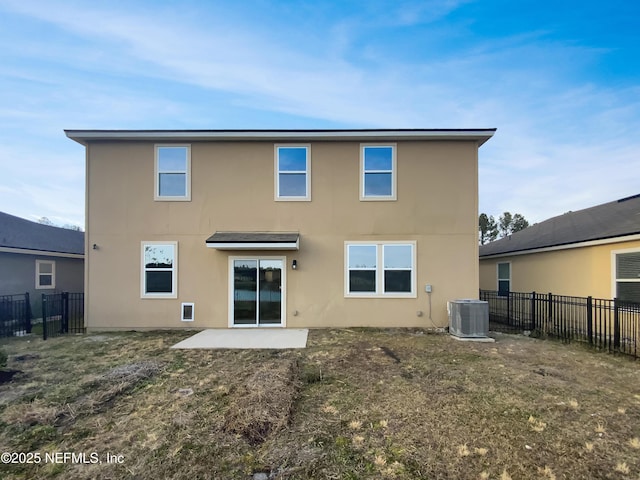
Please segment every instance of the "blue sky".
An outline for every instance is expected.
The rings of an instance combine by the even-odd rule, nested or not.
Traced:
[[[497,216],[504,211],[519,212],[532,222],[640,192],[640,2],[624,0],[598,1],[360,1],[72,1],[0,0],[0,210],[33,220],[45,216],[57,223],[84,224],[84,149],[64,136],[63,129],[399,128],[498,128],[497,135],[480,149],[480,211]]]

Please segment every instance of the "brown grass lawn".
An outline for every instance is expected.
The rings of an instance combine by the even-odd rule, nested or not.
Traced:
[[[0,385],[0,451],[30,454],[31,464],[0,464],[0,478],[122,479],[247,479],[254,478],[295,479],[419,478],[432,479],[640,479],[640,363],[627,358],[594,352],[578,346],[503,334],[493,344],[458,342],[446,336],[414,330],[311,330],[308,349],[284,351],[248,350],[171,350],[167,348],[190,335],[185,332],[126,333],[79,336],[43,340],[23,338],[3,339],[0,345],[9,355],[8,369],[18,370],[10,382]],[[73,458],[63,456],[65,452],[86,455]],[[29,456],[13,456],[16,461],[29,460]]]

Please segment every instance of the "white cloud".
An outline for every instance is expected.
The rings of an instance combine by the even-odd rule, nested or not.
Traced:
[[[30,38],[20,45],[1,45],[14,54],[41,61],[41,66],[10,65],[5,76],[34,85],[21,107],[8,103],[0,112],[0,126],[22,129],[44,144],[43,136],[65,143],[61,128],[224,128],[228,112],[247,111],[247,123],[259,117],[256,111],[334,122],[339,126],[406,127],[499,127],[496,136],[481,148],[481,207],[494,214],[510,209],[538,222],[555,214],[634,193],[636,182],[631,169],[638,166],[639,88],[606,88],[593,81],[575,79],[606,50],[551,40],[549,31],[537,30],[497,39],[476,39],[442,53],[427,41],[447,45],[447,35],[468,35],[463,26],[448,25],[446,29],[431,29],[412,46],[413,55],[393,55],[394,44],[380,49],[379,32],[437,22],[465,3],[445,0],[430,2],[387,2],[367,4],[338,19],[330,10],[319,19],[320,28],[314,30],[310,18],[304,18],[305,30],[271,31],[264,25],[215,12],[151,9],[142,4],[68,2],[4,1],[0,7],[56,27],[56,40],[47,45],[48,38]],[[43,199],[42,190],[26,191],[21,192]],[[22,154],[38,163],[36,150]],[[292,41],[307,38],[307,43]]]

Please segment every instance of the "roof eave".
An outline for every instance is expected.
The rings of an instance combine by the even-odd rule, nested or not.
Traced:
[[[385,141],[408,140],[457,140],[478,142],[478,146],[482,145],[494,135],[496,128],[489,129],[376,129],[342,130],[64,130],[67,137],[83,145],[87,145],[90,141],[112,141],[117,140],[140,141],[271,141],[275,140],[308,141],[337,141],[370,140]]]
[[[613,243],[633,241],[640,240],[640,233],[637,232],[629,234],[612,237],[604,237],[596,239],[545,246],[525,249],[498,252],[479,256],[480,260],[488,259],[522,255],[562,250],[592,246],[603,245]]]
[[[41,250],[17,247],[4,246],[0,246],[0,253],[8,253],[21,254],[43,256],[53,257],[74,258],[84,259],[85,256],[84,253],[70,252],[64,252],[45,250]]]

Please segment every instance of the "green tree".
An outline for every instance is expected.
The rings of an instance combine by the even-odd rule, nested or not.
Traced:
[[[488,216],[484,213],[481,213],[479,217],[479,241],[481,245],[483,245],[496,239],[498,235],[498,228],[495,220],[493,216]]]
[[[500,233],[501,238],[522,230],[528,227],[529,223],[524,216],[518,213],[513,215],[507,211],[502,214],[499,218],[498,222],[498,226]]]
[[[515,233],[516,232],[524,229],[528,227],[529,226],[529,222],[525,219],[525,217],[520,214],[516,213],[513,217],[511,225],[511,233]]]
[[[500,215],[498,222],[498,226],[501,236],[501,237],[505,237],[511,233],[510,229],[513,218],[510,212],[507,211]]]
[[[77,225],[71,224],[67,224],[61,225],[57,224],[49,219],[48,217],[41,217],[38,221],[38,223],[49,226],[52,226],[81,232],[84,231],[83,228]]]

